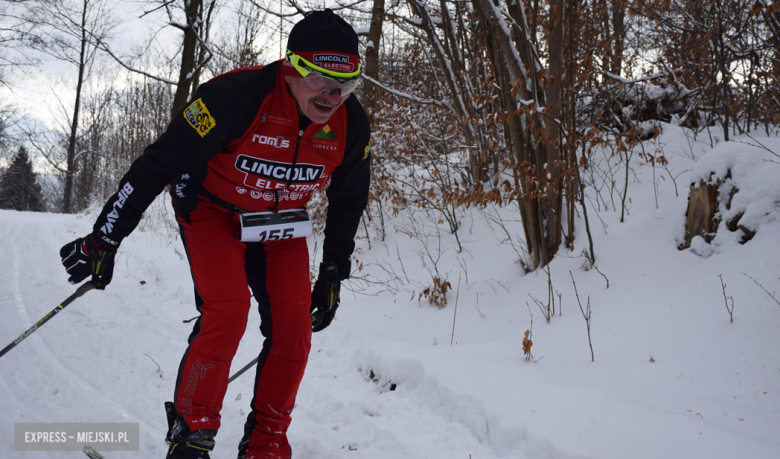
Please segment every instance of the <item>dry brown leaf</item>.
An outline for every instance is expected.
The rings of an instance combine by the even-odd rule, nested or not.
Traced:
[[[531,348],[533,344],[533,342],[529,339],[528,339],[530,334],[530,330],[526,330],[524,334],[524,338],[522,343],[524,354],[524,356],[525,354],[527,359],[533,359],[533,357],[531,353]]]

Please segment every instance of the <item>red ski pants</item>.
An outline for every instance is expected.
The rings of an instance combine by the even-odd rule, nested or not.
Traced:
[[[199,429],[217,430],[220,425],[220,412],[227,387],[231,363],[245,330],[250,306],[250,288],[258,303],[261,317],[261,332],[265,338],[257,366],[251,410],[245,426],[245,435],[240,445],[239,457],[289,457],[290,449],[286,435],[300,382],[303,376],[311,344],[310,287],[307,244],[304,238],[262,243],[245,243],[237,240],[238,217],[201,200],[197,209],[189,213],[189,222],[179,219],[180,228],[189,259],[195,287],[196,307],[201,314],[189,338],[189,344],[181,363],[175,389],[175,405],[193,432]]]

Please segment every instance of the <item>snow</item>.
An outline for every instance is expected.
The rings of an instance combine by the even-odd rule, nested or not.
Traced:
[[[755,283],[774,293],[780,291],[780,187],[778,158],[745,137],[711,147],[706,134],[692,140],[679,126],[665,125],[659,138],[672,175],[656,166],[658,208],[649,165],[636,163],[628,191],[632,204],[623,224],[619,212],[589,209],[597,266],[609,282],[578,255],[587,244],[583,220],[577,219],[574,251],[562,250],[550,266],[550,277],[562,312],[548,323],[528,295],[547,302],[547,274],[541,271],[524,274],[502,230],[474,209],[463,210],[460,236],[465,251],[457,253],[453,236],[441,231],[442,252],[436,268],[452,285],[446,308],[439,309],[417,296],[431,281],[431,264],[421,265],[422,242],[388,226],[386,242],[372,239],[370,250],[361,228],[356,256],[365,268],[356,274],[391,280],[378,266],[390,266],[397,274],[392,292],[350,281],[342,288],[342,304],[333,325],[315,337],[289,434],[295,459],[500,459],[612,458],[780,458],[780,333],[780,305]],[[164,457],[166,422],[162,402],[171,399],[177,369],[192,324],[182,322],[195,316],[191,279],[181,245],[169,221],[147,221],[120,247],[114,279],[105,292],[89,291],[0,360],[0,458],[80,458],[79,452],[14,452],[11,437],[16,422],[140,422],[141,452],[107,452],[110,459]],[[95,209],[83,216],[0,211],[0,311],[0,346],[6,345],[74,291],[60,265],[58,251],[63,244],[90,231]],[[710,175],[725,179],[728,168],[736,192],[730,212],[745,211],[742,219],[757,235],[743,245],[722,223],[705,259],[692,249],[679,251],[690,184]],[[234,458],[251,398],[252,371],[229,385],[213,459]],[[253,359],[260,348],[259,318],[254,309],[233,366],[234,372]],[[585,322],[575,298],[570,271],[584,306],[589,299],[592,309],[591,335],[595,359],[592,363]],[[523,233],[511,208],[498,209],[511,235]],[[524,360],[521,344],[524,330],[532,328],[534,362]],[[719,274],[735,304],[733,324],[726,309]],[[771,151],[780,152],[780,139],[753,136]],[[149,218],[165,219],[166,199],[159,199]]]
[[[729,209],[725,208],[728,194],[724,192],[720,193],[722,218],[727,221],[739,214],[744,214],[740,220],[740,224],[753,231],[759,227],[772,221],[776,221],[780,215],[777,211],[780,200],[780,187],[777,187],[780,157],[776,152],[780,152],[780,148],[771,149],[760,140],[747,138],[722,145],[712,151],[696,164],[691,177],[693,183],[714,183],[718,180],[723,181],[724,191],[734,188],[738,190],[734,195]],[[776,139],[771,139],[766,143],[778,145]]]

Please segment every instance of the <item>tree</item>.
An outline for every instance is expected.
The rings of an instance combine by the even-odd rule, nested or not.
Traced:
[[[185,24],[170,23],[181,30],[183,34],[180,71],[173,102],[171,114],[172,118],[185,108],[187,102],[197,89],[201,70],[211,57],[211,52],[204,46],[208,41],[208,37],[211,14],[216,1],[211,1],[208,11],[204,12],[203,0],[190,0],[185,2],[184,9],[186,20]]]
[[[385,12],[385,0],[374,0],[371,17],[370,27],[367,36],[368,40],[365,53],[365,74],[372,79],[377,80],[379,71],[379,59],[380,43]],[[370,119],[373,119],[375,108],[376,90],[375,86],[370,80],[366,80],[363,91],[364,99],[364,106],[369,115]]]
[[[65,0],[40,1],[30,9],[30,21],[39,26],[40,36],[36,46],[38,50],[53,57],[58,60],[69,63],[76,67],[77,73],[75,99],[69,129],[67,145],[66,172],[62,210],[67,213],[78,210],[71,204],[74,178],[74,162],[77,158],[76,147],[79,136],[79,118],[84,84],[88,77],[94,63],[97,49],[95,40],[106,40],[115,23],[110,14],[105,0],[82,0],[77,3]]]
[[[766,9],[766,26],[759,25],[762,15],[757,14],[765,8],[761,3],[748,0],[669,0],[637,0],[634,13],[643,15],[654,25],[648,33],[656,44],[658,50],[648,50],[648,54],[658,54],[671,69],[683,69],[680,81],[687,87],[704,88],[700,104],[711,111],[707,125],[713,124],[716,119],[722,124],[724,140],[728,141],[730,129],[744,130],[739,123],[740,117],[745,119],[745,126],[756,111],[755,102],[755,88],[776,87],[778,83],[768,75],[756,79],[762,72],[756,70],[760,67],[766,41],[771,38],[774,23],[771,13],[777,8]],[[762,98],[769,100],[769,93]]]
[[[401,75],[389,87],[380,81],[376,85],[391,93],[393,107],[384,109],[383,116],[392,117],[397,113],[414,119],[396,121],[393,128],[375,125],[377,142],[387,142],[383,134],[399,135],[392,132],[395,126],[408,125],[408,144],[397,150],[409,159],[422,161],[423,169],[433,171],[416,185],[404,180],[396,180],[411,189],[413,199],[420,204],[438,209],[456,237],[459,225],[455,210],[460,206],[516,201],[519,205],[529,254],[528,267],[542,267],[551,260],[561,244],[562,205],[565,184],[571,178],[570,151],[563,151],[562,116],[565,44],[564,0],[553,0],[540,12],[536,1],[532,17],[549,19],[537,29],[537,19],[528,24],[524,2],[476,0],[470,3],[426,0],[408,0],[408,7],[415,17],[409,18],[387,13],[393,27],[402,30],[413,44],[398,49],[409,52],[394,65],[404,67],[411,79]],[[398,109],[399,98],[428,107]],[[468,164],[451,164],[456,157],[468,159]],[[391,71],[383,79],[394,79]],[[542,45],[536,38],[547,37]],[[398,155],[396,161],[407,161]]]
[[[15,112],[13,108],[0,103],[0,164],[6,161],[10,158],[9,145],[9,127],[11,123],[11,117]]]
[[[9,77],[17,70],[33,65],[37,62],[29,53],[25,53],[25,48],[34,42],[35,36],[30,33],[33,25],[22,16],[23,7],[15,2],[5,1],[0,3],[0,47],[0,85],[10,87]]]
[[[181,5],[175,0],[159,2],[148,0],[151,5],[163,3],[145,12],[143,16],[159,11],[163,11],[167,18],[163,27],[170,26],[181,30],[183,34],[182,42],[177,52],[181,54],[178,79],[174,80],[135,68],[114,53],[104,39],[91,33],[93,42],[126,69],[172,86],[176,87],[169,117],[174,117],[185,108],[188,100],[195,94],[200,80],[201,73],[213,56],[209,43],[209,39],[212,18],[217,0],[206,1],[200,0],[181,0]],[[153,44],[149,42],[144,45],[143,49],[147,49]],[[184,22],[181,22],[180,12],[184,15]]]
[[[267,18],[269,13],[253,6],[247,0],[242,0],[232,8],[229,22],[224,26],[218,28],[209,44],[214,51],[214,55],[208,64],[208,69],[212,75],[219,75],[237,68],[259,65],[263,63],[263,54],[270,51],[271,41],[277,37],[268,30]]]
[[[498,82],[504,95],[509,134],[515,168],[519,170],[521,198],[519,202],[528,249],[535,267],[543,267],[552,260],[561,243],[563,186],[568,174],[569,158],[562,150],[561,116],[565,25],[563,0],[551,0],[543,33],[547,38],[547,56],[540,55],[540,47],[536,39],[536,18],[529,26],[524,2],[506,2],[506,9],[490,0],[475,0],[475,5],[484,19],[492,63],[496,75],[502,75]],[[532,17],[537,18],[535,10]]]
[[[36,175],[33,170],[33,166],[25,147],[20,147],[14,158],[10,167],[0,177],[0,208],[22,211],[34,211],[38,212],[43,210],[43,200],[41,191],[41,187],[36,180]]]

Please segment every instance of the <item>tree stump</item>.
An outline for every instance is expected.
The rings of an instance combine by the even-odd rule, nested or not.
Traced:
[[[702,180],[697,184],[692,182],[690,191],[688,207],[686,215],[685,236],[684,243],[679,249],[690,248],[692,239],[696,236],[701,236],[707,243],[711,243],[714,238],[721,221],[719,209],[720,186],[731,178],[731,174],[729,170],[722,182],[720,178],[713,180],[714,173],[711,173],[708,180]],[[734,232],[742,230],[743,236],[740,242],[743,244],[754,237],[755,233],[738,223],[743,214],[739,213],[728,220],[726,226],[728,230]],[[732,185],[725,206],[725,210],[730,210],[733,196],[739,191],[737,187]]]
[[[698,236],[702,236],[707,243],[710,243],[714,237],[720,221],[716,216],[718,209],[718,204],[719,188],[721,184],[720,179],[717,179],[714,184],[709,184],[702,179],[698,185],[695,183],[691,184],[686,220],[686,225],[685,240],[682,249],[689,248],[693,237]]]

